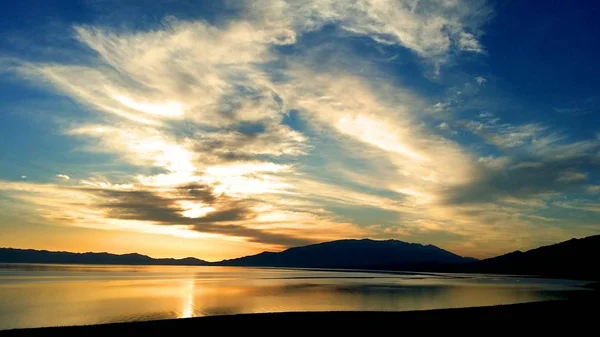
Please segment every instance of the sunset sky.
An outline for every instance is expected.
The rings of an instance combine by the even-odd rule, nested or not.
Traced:
[[[237,1],[21,0],[0,3],[0,247],[81,251],[137,252],[156,257],[195,257],[214,260],[344,238],[396,239],[435,245],[462,255],[482,258],[600,232],[600,8],[597,1],[537,1],[387,0],[241,0]]]

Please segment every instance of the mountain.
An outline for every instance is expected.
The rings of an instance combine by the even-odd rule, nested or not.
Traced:
[[[360,240],[341,240],[291,248],[278,253],[266,252],[255,255],[223,261],[217,264],[229,266],[255,266],[288,267],[331,268],[387,269],[426,269],[441,265],[452,264],[452,265],[472,262],[473,258],[464,258],[435,246],[391,240],[380,241],[367,239]]]
[[[0,262],[9,263],[45,263],[68,264],[108,264],[131,265],[205,265],[210,264],[205,261],[191,257],[180,259],[167,258],[159,259],[155,259],[148,256],[135,253],[129,254],[119,255],[107,253],[84,253],[56,252],[40,250],[5,248],[0,248]]]
[[[517,251],[496,257],[478,261],[472,258],[462,257],[435,246],[391,240],[380,241],[367,239],[357,240],[340,240],[299,247],[290,248],[281,252],[270,252],[212,263],[191,257],[180,259],[156,259],[135,253],[120,255],[105,253],[76,253],[6,248],[0,248],[0,263],[45,263],[68,264],[112,264],[135,265],[186,265],[251,266],[278,267],[361,269],[378,269],[416,271],[483,273],[525,275],[577,279],[600,280],[600,270],[597,266],[600,259],[600,234],[580,239],[573,239],[556,244],[537,248],[525,252]]]
[[[580,239],[573,239],[552,245],[544,246],[524,252],[517,251],[496,257],[483,260],[463,266],[464,271],[488,273],[534,275],[548,277],[600,280],[600,270],[598,266],[600,262],[600,234]]]

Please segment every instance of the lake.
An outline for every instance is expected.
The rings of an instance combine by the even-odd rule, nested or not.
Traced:
[[[398,311],[495,305],[566,298],[575,291],[586,291],[579,287],[587,282],[578,281],[487,275],[432,273],[391,273],[231,267],[59,265],[17,264],[0,264],[0,329],[68,325],[74,325],[247,313],[298,311],[364,310],[373,311]]]

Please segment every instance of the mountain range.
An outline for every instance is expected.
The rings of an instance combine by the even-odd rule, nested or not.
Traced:
[[[206,265],[211,264],[206,261],[191,257],[181,259],[165,258],[154,259],[148,256],[135,253],[121,255],[106,253],[83,253],[57,252],[41,250],[5,248],[0,248],[0,262],[9,263],[41,263],[64,264],[107,264],[130,265]]]
[[[544,246],[524,252],[517,251],[496,257],[483,260],[464,267],[464,271],[470,271],[484,273],[515,274],[535,275],[551,277],[600,280],[600,246],[600,234],[579,239],[573,239],[552,245]]]
[[[381,241],[366,239],[360,240],[340,240],[299,247],[290,248],[279,253],[265,252],[255,255],[222,261],[218,264],[230,266],[261,266],[284,267],[370,269],[419,269],[436,265],[452,265],[473,262],[475,259],[462,257],[433,245],[425,245],[394,240]]]
[[[525,252],[517,251],[496,257],[482,260],[461,256],[432,245],[425,245],[394,240],[341,240],[290,248],[281,252],[265,252],[255,255],[215,262],[209,262],[191,257],[180,259],[155,259],[145,255],[135,254],[118,255],[106,253],[80,253],[56,252],[7,248],[0,248],[0,262],[7,263],[106,264],[141,265],[246,266],[309,268],[326,268],[447,272],[490,273],[600,280],[600,269],[596,267],[600,260],[600,234],[580,239],[573,239],[556,244],[537,248]]]

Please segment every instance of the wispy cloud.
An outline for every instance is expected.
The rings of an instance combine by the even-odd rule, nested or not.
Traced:
[[[476,83],[480,85],[482,85],[486,83],[487,81],[488,80],[484,77],[480,76],[476,76],[475,79]]]
[[[249,1],[247,6],[257,19],[272,26],[286,27],[299,33],[316,30],[328,24],[339,24],[342,29],[355,34],[367,36],[382,44],[397,44],[412,50],[423,57],[438,62],[443,62],[453,50],[472,52],[482,52],[483,48],[477,38],[480,33],[480,26],[491,11],[482,0],[468,3],[461,1],[415,1],[411,0],[393,1],[389,0],[379,1],[362,0],[346,2],[322,1],[317,0],[297,1],[275,0],[277,1]]]

